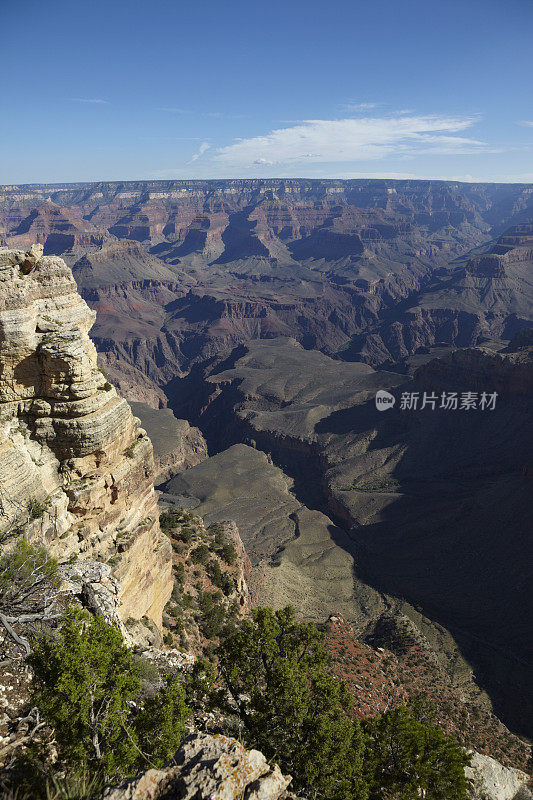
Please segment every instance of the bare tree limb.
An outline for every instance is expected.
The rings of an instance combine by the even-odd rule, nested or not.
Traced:
[[[0,613],[0,621],[13,640],[18,644],[23,647],[28,655],[31,653],[31,648],[27,640],[17,634],[12,627],[10,623],[4,614]]]
[[[46,722],[40,720],[38,709],[34,708],[30,714],[18,721],[20,726],[26,723],[33,723],[34,727],[25,735],[10,742],[0,749],[0,759],[2,759],[14,751],[14,750],[32,740],[37,732],[45,726]]]

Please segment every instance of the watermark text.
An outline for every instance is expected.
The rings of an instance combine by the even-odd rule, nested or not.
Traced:
[[[399,401],[399,410],[422,410],[426,409],[435,410],[439,409],[450,411],[491,411],[495,410],[498,393],[468,391],[462,392],[441,392],[413,391],[411,392],[402,392]],[[375,400],[376,408],[381,411],[386,410],[393,407],[396,401],[394,395],[387,391],[381,390],[376,393]]]

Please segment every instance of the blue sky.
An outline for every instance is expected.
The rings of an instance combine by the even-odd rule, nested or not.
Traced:
[[[254,177],[411,177],[462,180],[533,181],[533,0],[328,0],[213,1],[117,0],[0,0],[2,43],[0,142],[0,183],[20,183],[163,178]]]

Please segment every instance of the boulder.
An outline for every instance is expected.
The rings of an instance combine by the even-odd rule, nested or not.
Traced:
[[[471,765],[464,770],[471,787],[470,794],[472,800],[532,800],[533,795],[527,786],[529,776],[521,770],[506,767],[491,757],[475,752],[471,754]]]
[[[248,750],[235,739],[218,734],[214,735],[195,733],[186,738],[172,762],[166,768],[158,770],[152,769],[116,788],[108,789],[101,800],[238,800],[275,800],[284,794],[291,780],[290,776],[283,776],[277,765],[270,766],[263,754],[256,750]]]

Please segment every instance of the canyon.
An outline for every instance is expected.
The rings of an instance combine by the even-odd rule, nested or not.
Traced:
[[[388,604],[375,590],[404,599],[450,630],[503,717],[528,727],[532,709],[529,682],[532,663],[529,533],[533,527],[530,504],[532,428],[530,414],[533,373],[532,351],[528,345],[501,353],[481,348],[461,349],[417,367],[413,377],[378,371],[359,363],[348,364],[302,348],[294,339],[250,342],[231,368],[207,376],[203,396],[197,388],[198,408],[195,420],[219,455],[171,480],[167,489],[200,499],[199,508],[212,515],[214,504],[221,515],[232,512],[253,552],[262,544],[256,563],[264,559],[270,565],[277,544],[281,565],[271,571],[277,584],[291,561],[284,598],[292,591],[300,598],[294,564],[298,565],[306,604],[319,592],[322,563],[308,551],[310,536],[323,558],[337,539],[337,547],[355,560],[342,573],[359,601],[341,612],[360,631],[375,623]],[[264,524],[262,507],[279,508],[268,487],[266,463],[259,478],[249,446],[264,451],[293,478],[295,495],[310,508],[327,516],[321,537],[305,522],[292,531],[276,519],[274,543]],[[440,395],[448,391],[498,391],[498,403],[494,411],[453,411],[436,408],[401,410],[399,400],[403,392]],[[239,457],[244,481],[260,487],[260,504],[246,504],[250,492],[239,493],[235,449],[237,441],[249,447]],[[384,413],[375,409],[374,396],[376,388],[388,388],[398,399],[396,407]],[[332,597],[337,585],[330,575]],[[302,515],[295,503],[290,512]]]
[[[93,333],[103,367],[128,398],[166,406],[165,386],[201,362],[222,357],[247,339],[295,336],[304,346],[347,359],[363,360],[374,366],[401,364],[418,349],[439,342],[462,346],[478,343],[483,337],[508,334],[531,321],[531,304],[513,302],[511,297],[532,289],[528,277],[528,228],[533,212],[533,196],[530,184],[464,184],[439,181],[216,180],[212,181],[167,181],[0,187],[0,241],[16,247],[42,242],[46,254],[61,255],[72,268],[83,298],[99,312]],[[477,267],[479,256],[510,227],[515,231],[498,245],[509,252],[492,257],[501,265],[494,276]],[[501,298],[501,310],[494,320],[490,293]]]
[[[251,564],[248,584],[253,602],[280,607],[292,601],[306,618],[320,623],[339,613],[361,641],[378,643],[383,628],[408,626],[463,703],[492,719],[493,712],[513,730],[530,737],[533,714],[530,573],[531,426],[533,298],[533,190],[531,185],[375,180],[284,180],[173,181],[0,187],[0,234],[8,276],[5,346],[17,354],[6,378],[5,419],[7,448],[2,475],[10,485],[15,449],[24,462],[24,508],[32,499],[49,505],[54,531],[40,520],[29,522],[33,537],[46,536],[66,558],[73,554],[109,561],[125,596],[121,618],[149,616],[158,625],[170,591],[167,546],[158,528],[152,484],[156,474],[162,505],[191,509],[209,524],[235,520]],[[495,411],[401,410],[402,393],[498,392]],[[374,394],[384,388],[398,400],[385,414],[375,409]],[[36,242],[44,249],[37,266],[24,267],[27,249]],[[37,492],[35,457],[47,480]],[[83,368],[74,366],[73,347],[81,348]],[[110,424],[118,431],[110,448],[105,440]],[[100,367],[86,333],[91,325]],[[134,416],[112,387],[133,404]],[[38,369],[49,377],[39,386]],[[27,339],[20,335],[22,312]]]

